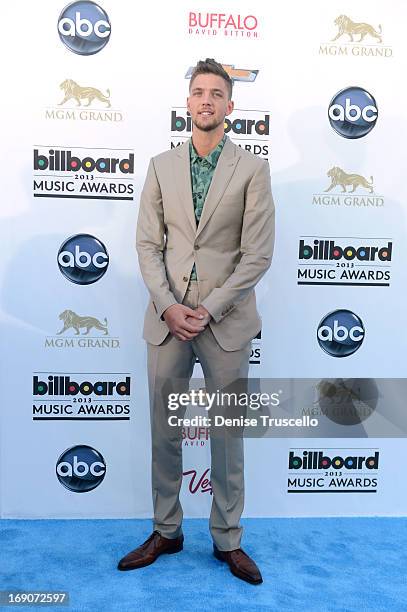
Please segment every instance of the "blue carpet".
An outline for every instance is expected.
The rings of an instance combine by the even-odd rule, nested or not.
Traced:
[[[232,576],[227,566],[213,558],[207,520],[184,520],[185,549],[179,554],[162,556],[153,565],[136,571],[120,572],[115,568],[119,559],[145,540],[151,532],[151,520],[0,520],[1,566],[0,589],[43,590],[67,590],[70,594],[70,607],[51,608],[71,611],[122,612],[141,610],[189,611],[202,610],[265,610],[297,612],[395,612],[407,610],[407,593],[405,573],[407,565],[407,518],[282,518],[278,519],[246,519],[242,521],[245,528],[242,546],[256,560],[263,574],[264,584],[257,586],[247,584]],[[35,610],[33,606],[17,607],[21,610]],[[0,607],[10,611],[14,607]]]

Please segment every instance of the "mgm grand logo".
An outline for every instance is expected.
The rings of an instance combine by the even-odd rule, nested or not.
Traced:
[[[120,348],[120,343],[119,338],[109,336],[108,323],[106,317],[102,321],[95,317],[86,315],[82,316],[77,314],[73,311],[67,309],[62,312],[59,317],[63,324],[62,328],[57,332],[55,336],[48,336],[45,340],[45,348],[108,348],[106,349]]]
[[[56,105],[50,107],[45,110],[45,119],[58,120],[100,121],[108,123],[114,123],[123,121],[123,114],[120,110],[112,110],[110,89],[103,90],[92,86],[84,86],[71,79],[65,79],[59,86],[63,93],[63,100]]]
[[[319,54],[330,56],[336,55],[357,56],[392,57],[393,54],[392,47],[383,45],[382,32],[381,24],[376,27],[366,22],[356,22],[346,15],[340,15],[333,21],[336,28],[336,36],[328,42],[320,44],[319,50]]]
[[[312,203],[316,205],[338,206],[364,208],[376,208],[384,206],[384,197],[375,193],[373,177],[367,178],[360,174],[354,173],[348,173],[338,166],[334,166],[326,172],[331,184],[321,193],[317,193],[313,194]]]

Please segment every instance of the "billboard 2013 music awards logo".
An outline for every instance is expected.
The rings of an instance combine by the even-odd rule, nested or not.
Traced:
[[[334,26],[336,35],[327,42],[321,43],[319,47],[319,54],[327,56],[379,57],[389,58],[393,56],[393,48],[384,44],[382,28],[381,24],[375,25],[371,23],[356,21],[347,15],[341,14],[334,19],[332,25]]]
[[[82,147],[46,146],[35,146],[33,153],[33,197],[71,198],[128,201],[133,201],[134,187],[134,151],[127,149],[94,149]]]
[[[129,373],[103,373],[103,375],[96,373],[66,373],[34,372],[32,382],[32,416],[34,421],[59,421],[72,420],[103,421],[130,421],[131,379]]]
[[[261,343],[262,335],[262,330],[260,330],[256,337],[252,340],[252,345],[250,358],[248,362],[252,365],[260,365],[261,363],[261,357],[262,341]]]
[[[335,448],[315,449],[301,449],[295,448],[289,451],[287,485],[287,493],[377,493],[379,462],[380,452],[376,449],[364,449],[362,454],[360,448],[354,449]],[[301,474],[302,469],[305,473]]]
[[[354,172],[350,172],[338,166],[332,166],[326,173],[329,181],[328,185],[324,191],[320,193],[314,193],[312,199],[312,205],[329,206],[340,206],[348,208],[357,208],[361,209],[380,208],[384,206],[385,202],[384,197],[375,193],[373,176],[365,176],[360,173]]]
[[[297,285],[331,285],[354,286],[377,286],[390,287],[390,279],[393,242],[387,238],[324,237],[302,236],[299,241],[297,272]]]
[[[106,317],[102,319],[89,315],[80,315],[76,312],[70,309],[66,309],[60,313],[58,317],[62,324],[62,328],[54,335],[45,337],[45,348],[69,349],[70,348],[93,349],[113,349],[120,348],[120,339],[109,335],[108,321]]]
[[[208,36],[213,37],[221,36],[230,39],[236,38],[255,39],[259,38],[258,20],[256,16],[226,13],[211,13],[204,11],[200,12],[190,11],[187,15],[187,23],[188,27],[187,31],[189,36],[206,37]]]
[[[55,97],[55,104],[45,109],[45,119],[61,121],[65,120],[80,121],[98,121],[108,123],[117,123],[124,120],[124,116],[122,111],[117,109],[113,109],[110,89],[106,87],[102,88],[82,82],[80,84],[76,81],[70,78],[66,78],[60,83],[59,88],[62,92],[62,99],[57,105]]]
[[[260,365],[262,356],[262,330],[260,330],[256,337],[252,339],[251,352],[249,360],[249,365]],[[194,363],[200,363],[197,356]]]
[[[269,155],[270,114],[265,111],[234,109],[233,113],[225,118],[225,132],[235,144],[248,151],[262,158],[267,160]],[[171,149],[184,143],[192,134],[192,119],[190,114],[185,107],[173,107],[171,114]]]

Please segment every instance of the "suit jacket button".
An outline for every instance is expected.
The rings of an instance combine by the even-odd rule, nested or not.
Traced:
[[[183,279],[184,282],[186,282],[190,279],[186,276],[184,276]]]
[[[200,246],[199,245],[195,245],[194,249],[195,247],[195,250],[199,250],[200,248]]]

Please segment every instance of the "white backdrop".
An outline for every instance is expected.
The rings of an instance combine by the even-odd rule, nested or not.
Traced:
[[[151,517],[149,419],[146,374],[146,350],[141,335],[147,293],[139,272],[135,244],[138,201],[150,157],[185,140],[191,133],[171,124],[173,117],[185,118],[189,68],[207,56],[252,76],[234,82],[235,119],[263,119],[270,127],[263,135],[228,132],[233,141],[269,159],[276,210],[276,245],[272,267],[256,289],[263,322],[261,338],[254,341],[251,376],[269,378],[405,378],[406,310],[403,306],[406,282],[406,192],[403,147],[407,135],[404,108],[406,57],[404,31],[406,8],[403,0],[347,2],[243,2],[200,3],[195,0],[137,4],[124,0],[102,1],[112,28],[106,47],[92,56],[74,53],[61,42],[57,27],[64,2],[47,1],[9,6],[9,26],[2,35],[5,94],[2,98],[1,305],[1,381],[0,516],[9,517]],[[404,438],[348,438],[344,426],[336,438],[279,438],[246,440],[246,516],[406,515]],[[387,269],[390,286],[297,285],[299,240],[335,240],[337,245],[392,246],[391,261],[373,263],[368,270]],[[377,469],[360,471],[359,478],[377,479],[373,482],[329,484],[331,476],[320,469],[307,470],[306,477],[324,479],[323,491],[338,495],[287,493],[291,486],[309,493],[320,484],[292,485],[288,461],[290,450],[301,456],[304,450],[321,451],[329,457],[380,453]],[[330,127],[327,107],[336,93],[353,85],[372,93],[379,109],[377,124],[367,136],[357,139],[343,138]],[[207,432],[186,431],[194,440],[184,444],[183,504],[186,516],[208,516],[211,499]],[[93,284],[75,284],[62,275],[56,259],[61,246],[69,237],[88,233],[102,242],[110,257],[105,274]],[[80,403],[65,395],[33,396],[33,378],[46,382],[49,376],[64,376],[77,381],[130,381],[130,396],[90,396],[92,406],[102,406],[98,415],[79,413]],[[316,340],[318,324],[326,314],[347,308],[363,321],[366,336],[359,350],[346,358],[335,358],[321,349]],[[107,473],[98,486],[81,494],[62,485],[55,471],[60,455],[78,444],[101,453]],[[34,151],[49,157],[49,151],[71,151],[73,156],[130,159],[129,172],[101,173],[71,172],[34,167]],[[353,194],[344,195],[339,185],[324,195],[332,180],[326,174],[333,166],[373,181],[373,193],[359,184]],[[342,14],[371,26],[361,43],[345,34],[332,43],[339,30],[334,21]],[[66,99],[60,84],[69,79],[102,92],[89,102],[87,97]],[[63,330],[66,310],[101,321],[99,327]],[[212,28],[190,27],[191,13],[212,14]],[[61,198],[61,184],[71,180],[76,198]],[[41,405],[56,406],[53,420],[40,420]],[[384,402],[384,418],[391,421],[392,404]],[[100,191],[88,191],[92,181]],[[124,194],[132,199],[113,199]]]

